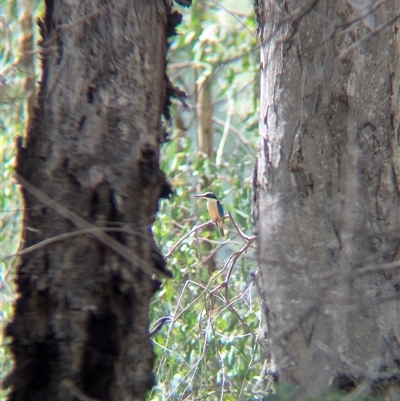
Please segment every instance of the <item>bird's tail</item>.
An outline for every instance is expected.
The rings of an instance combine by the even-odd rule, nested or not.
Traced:
[[[217,224],[220,229],[221,236],[223,236],[224,238],[225,234],[224,233],[222,221],[218,221]]]

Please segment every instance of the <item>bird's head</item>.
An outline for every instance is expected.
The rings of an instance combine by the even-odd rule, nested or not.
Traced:
[[[194,197],[210,200],[217,200],[217,198],[215,194],[211,192],[207,192],[203,194],[195,194]]]

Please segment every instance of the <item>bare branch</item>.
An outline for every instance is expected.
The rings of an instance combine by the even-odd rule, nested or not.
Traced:
[[[343,60],[349,53],[353,51],[363,42],[376,35],[385,28],[394,23],[400,18],[400,14],[398,14],[387,22],[383,23],[373,30],[366,35],[364,36],[348,47],[344,51],[339,54],[338,59]]]
[[[224,218],[228,216],[234,226],[239,234],[244,240],[244,241],[252,243],[255,239],[255,235],[250,237],[243,233],[244,232],[240,229],[235,220],[229,211],[228,211]]]
[[[65,218],[73,222],[79,229],[95,229],[91,234],[104,245],[118,254],[147,274],[150,275],[154,274],[158,276],[161,275],[168,277],[167,273],[157,269],[147,262],[133,253],[132,250],[126,247],[108,235],[103,231],[100,230],[73,212],[64,207],[31,184],[19,175],[16,176],[17,181],[30,193],[43,203],[54,209],[58,213]]]
[[[202,228],[209,225],[210,223],[215,224],[211,221],[210,221],[197,226],[196,226],[190,231],[181,238],[170,250],[165,256],[165,259],[169,258],[176,249],[181,245],[183,241],[193,233]]]
[[[70,379],[64,379],[62,382],[68,389],[73,395],[81,401],[100,401],[100,400],[90,397],[86,395],[81,391],[79,389]]]
[[[140,237],[147,238],[142,234],[132,230],[122,228],[108,227],[94,227],[92,228],[84,229],[62,234],[58,235],[54,237],[48,238],[42,241],[24,249],[14,254],[6,256],[6,259],[19,256],[19,257],[24,256],[30,253],[38,250],[44,247],[54,243],[64,241],[73,237],[81,235],[93,234],[95,231],[112,232],[121,232],[133,235],[142,236]]]

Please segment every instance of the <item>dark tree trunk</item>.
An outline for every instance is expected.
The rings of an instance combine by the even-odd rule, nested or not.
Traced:
[[[320,0],[307,2],[262,0],[256,2],[262,42],[261,120],[260,147],[255,178],[255,219],[270,349],[281,381],[297,384],[305,393],[318,395],[326,391],[331,384],[346,390],[365,385],[365,392],[393,397],[399,396],[400,360],[400,272],[399,268],[400,240],[399,190],[400,186],[400,104],[399,99],[400,71],[399,0],[383,1],[369,13],[369,2]]]
[[[23,250],[50,238],[60,239],[25,251],[21,256],[16,279],[19,298],[16,304],[14,320],[8,327],[16,366],[8,381],[12,388],[8,400],[77,400],[86,396],[101,400],[144,400],[146,391],[153,385],[153,351],[148,333],[149,321],[149,300],[160,284],[151,274],[168,273],[152,237],[151,228],[160,197],[169,195],[170,190],[164,175],[159,168],[159,144],[165,138],[161,118],[168,102],[165,72],[167,35],[172,34],[180,16],[172,14],[170,1],[127,0],[113,1],[87,0],[77,2],[47,0],[44,20],[41,24],[41,51],[43,68],[37,109],[24,146],[19,147],[17,171],[25,203]]]

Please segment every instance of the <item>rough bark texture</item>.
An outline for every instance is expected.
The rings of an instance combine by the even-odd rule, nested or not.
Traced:
[[[8,381],[12,388],[8,400],[70,400],[83,399],[87,396],[100,400],[144,400],[146,391],[153,383],[153,352],[148,333],[148,311],[150,298],[160,283],[144,272],[167,272],[152,237],[151,228],[160,197],[169,195],[169,187],[159,167],[159,144],[165,138],[160,116],[167,110],[168,94],[174,90],[165,77],[167,39],[180,19],[176,13],[171,13],[170,1],[127,0],[113,1],[90,0],[76,1],[47,0],[45,17],[41,24],[43,68],[38,108],[27,136],[26,147],[20,146],[17,167],[25,203],[23,249],[44,240],[81,229],[97,227],[96,235],[81,234],[41,247],[21,257],[16,280],[20,296],[16,304],[14,319],[6,332],[11,336],[15,368]],[[131,230],[107,233],[102,228]],[[45,196],[55,201],[52,205]]]
[[[323,0],[308,2],[263,0],[255,2],[262,44],[260,146],[254,180],[255,190],[255,220],[270,348],[280,380],[298,385],[308,394],[321,394],[332,384],[347,391],[362,383],[371,389],[371,394],[389,394],[392,400],[399,399],[400,365],[400,282],[399,262],[400,250],[400,224],[399,201],[400,175],[400,65],[399,0],[383,1],[368,14],[370,2],[356,2]]]

